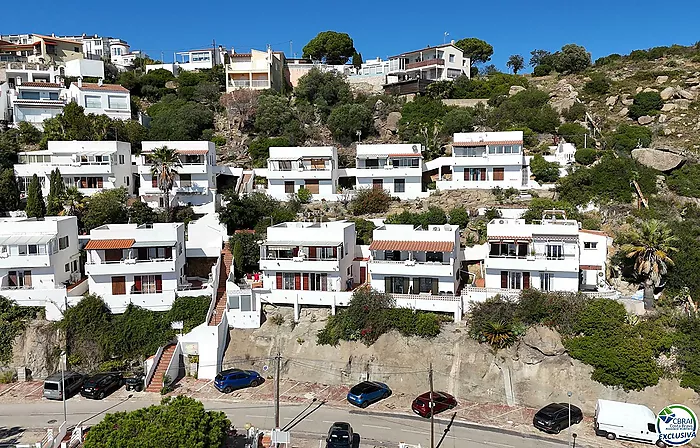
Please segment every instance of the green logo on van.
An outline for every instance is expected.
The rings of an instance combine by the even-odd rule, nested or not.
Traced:
[[[660,440],[669,446],[680,446],[689,443],[697,434],[698,425],[695,413],[689,408],[683,405],[674,404],[664,408],[658,415],[657,422],[657,430]]]

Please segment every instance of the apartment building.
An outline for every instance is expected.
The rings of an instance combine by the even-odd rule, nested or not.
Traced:
[[[46,316],[48,320],[60,320],[67,305],[74,305],[87,290],[87,284],[82,278],[79,251],[77,218],[73,216],[47,217],[41,220],[33,218],[0,218],[0,294],[15,301],[22,306],[41,306],[46,308]]]
[[[44,120],[52,118],[60,114],[67,103],[67,95],[63,87],[63,84],[50,82],[20,82],[20,84],[15,84],[14,90],[8,90],[8,98],[9,102],[8,106],[10,111],[8,120],[17,126],[20,122],[25,121],[33,125],[40,130],[43,130],[43,126]]]
[[[14,170],[22,197],[26,195],[28,187],[33,175],[37,175],[42,186],[42,192],[45,198],[49,194],[51,172],[58,168],[61,173],[66,187],[77,187],[80,192],[87,196],[103,190],[124,187],[129,194],[133,194],[134,188],[132,180],[131,149],[130,143],[113,141],[49,141],[47,150],[24,152],[18,154],[19,163],[14,166]]]
[[[109,224],[90,230],[89,240],[86,246],[87,260],[85,267],[90,292],[101,296],[113,313],[122,313],[130,303],[154,311],[166,311],[170,309],[175,298],[177,289],[185,289],[187,285],[185,270],[186,253],[185,228],[184,223],[156,223],[143,225],[129,224]]]
[[[368,264],[371,287],[377,291],[395,294],[440,295],[453,297],[458,293],[460,282],[459,272],[461,263],[461,252],[459,242],[459,227],[454,225],[430,225],[427,229],[400,224],[385,224],[373,230],[373,240],[369,247],[371,256]]]
[[[120,69],[124,69],[131,64],[122,59],[130,54],[130,47],[127,42],[121,39],[117,38],[103,36],[82,34],[83,35],[59,36],[60,38],[81,43],[84,57],[84,59],[95,60],[109,60]]]
[[[269,151],[268,166],[265,174],[268,182],[267,189],[268,194],[276,199],[287,200],[291,194],[298,192],[299,188],[304,187],[312,193],[314,200],[326,199],[333,200],[337,192],[338,166],[338,156],[336,147],[270,147]]]
[[[491,189],[495,187],[523,189],[529,186],[529,169],[523,153],[523,131],[508,131],[506,132],[489,132],[455,133],[451,157],[442,157],[426,163],[428,170],[433,170],[437,176],[436,186],[439,190],[456,189]]]
[[[12,60],[24,62],[48,64],[59,64],[64,63],[70,60],[83,58],[83,43],[72,40],[38,34],[19,34],[17,35],[0,35],[0,40],[5,42],[1,50],[4,54],[13,56]]]
[[[566,219],[565,214],[560,211],[550,210],[545,212],[541,221],[526,223],[523,219],[497,218],[488,223],[487,228],[489,250],[484,266],[486,288],[517,290],[532,288],[548,291],[564,291],[573,292],[581,290],[592,291],[606,290],[605,277],[607,255],[608,237],[601,232],[580,229],[580,223],[575,220]]]
[[[422,180],[423,168],[422,145],[418,144],[358,144],[356,155],[356,168],[347,170],[349,174],[354,174],[356,181],[356,189],[378,188],[386,190],[390,195],[405,199],[414,199],[422,196],[428,196],[427,192],[423,195]]]
[[[273,89],[279,91],[283,90],[285,86],[285,56],[283,52],[273,52],[270,48],[266,51],[261,51],[252,49],[250,53],[235,53],[233,50],[229,56],[229,63],[225,64],[226,76],[226,91],[230,92],[237,89],[249,89],[260,90]]]
[[[108,84],[103,84],[101,80],[97,83],[85,83],[79,78],[77,82],[71,83],[68,92],[70,98],[85,109],[85,114],[106,115],[112,119],[129,120],[131,117],[131,100],[129,90],[120,85]]]
[[[180,161],[180,166],[173,167],[177,174],[170,196],[171,206],[182,206],[191,205],[196,213],[210,213],[215,211],[217,202],[217,194],[216,179],[217,173],[215,144],[207,141],[143,141],[141,154],[136,157],[136,174],[138,178],[139,186],[138,193],[142,201],[155,208],[165,206],[163,196],[155,177],[151,173],[150,155],[158,148],[166,147],[175,149]]]

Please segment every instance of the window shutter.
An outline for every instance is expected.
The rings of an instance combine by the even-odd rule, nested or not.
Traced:
[[[501,271],[501,288],[505,289],[508,288],[508,271]]]
[[[419,277],[415,277],[414,279],[413,277],[413,284],[411,293],[415,294],[419,294],[421,292],[420,289],[420,279]]]
[[[408,293],[410,285],[410,281],[408,277],[404,277],[403,282],[403,289],[404,293]]]
[[[317,248],[315,247],[309,247],[309,258],[311,259],[315,259],[316,257],[316,252]]]
[[[148,258],[148,249],[146,248],[138,248],[138,259],[141,260],[147,260]]]
[[[153,188],[157,188],[158,187],[157,178],[156,176],[152,176],[152,186]]]
[[[134,284],[135,282],[134,288],[135,290],[140,292],[142,289],[142,277],[140,276],[134,276]]]
[[[480,171],[480,177],[481,181],[486,181],[486,170],[485,168],[481,168]]]
[[[391,282],[392,278],[390,277],[385,277],[385,293],[389,293],[393,292],[391,286]]]
[[[309,273],[304,273],[303,276],[303,290],[309,290]]]
[[[337,259],[338,254],[337,253],[337,249],[338,249],[337,247],[333,247],[333,255],[332,255],[334,259]]]
[[[17,275],[17,271],[10,271],[9,274],[9,286],[17,286],[18,277]]]
[[[161,275],[157,275],[156,277],[155,275],[156,291],[158,293],[162,293],[162,277]]]
[[[292,253],[293,257],[297,257],[299,252],[299,248],[298,247],[294,247],[293,249],[292,247]]]
[[[98,177],[97,180],[97,187],[99,188],[103,188],[103,179],[102,177]]]
[[[276,275],[276,289],[282,289],[283,287],[283,279],[282,274],[281,272],[277,272]]]
[[[294,285],[295,285],[294,288],[296,290],[301,290],[301,274],[299,273],[295,273],[294,276],[295,276]]]
[[[31,271],[24,271],[24,286],[27,287],[32,287],[32,280]]]
[[[321,290],[323,291],[327,291],[327,274],[323,273],[325,274],[321,274]]]
[[[439,291],[439,283],[438,279],[434,279],[436,278],[432,279],[432,291],[431,291],[433,295],[437,295]]]
[[[523,289],[529,289],[530,287],[530,272],[523,272]]]
[[[171,259],[172,257],[172,247],[166,247],[165,250],[165,258],[167,259]]]

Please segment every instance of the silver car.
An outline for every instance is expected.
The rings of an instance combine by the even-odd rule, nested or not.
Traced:
[[[78,392],[79,392],[85,379],[83,375],[75,372],[69,371],[63,372],[63,378],[61,372],[59,371],[46,378],[44,382],[43,396],[48,399],[59,400],[63,400],[63,384],[65,384],[66,392],[66,400]]]

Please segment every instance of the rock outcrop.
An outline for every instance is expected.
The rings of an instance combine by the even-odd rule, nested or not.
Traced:
[[[632,150],[632,157],[641,164],[659,171],[666,172],[677,168],[685,162],[686,158],[682,155],[667,151],[657,149],[643,148],[640,148]]]
[[[12,367],[25,367],[27,370],[27,376],[36,379],[44,378],[51,374],[58,368],[59,360],[57,354],[58,350],[63,344],[59,338],[54,324],[50,322],[36,320],[30,322],[24,332],[15,339],[13,343],[13,352]]]

